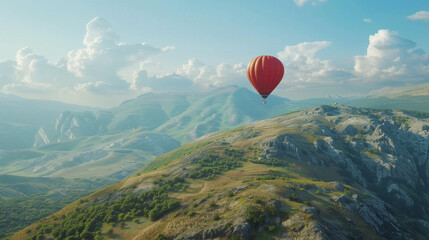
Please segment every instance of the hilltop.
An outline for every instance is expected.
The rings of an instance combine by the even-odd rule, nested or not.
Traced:
[[[428,162],[429,128],[429,115],[425,113],[357,108],[338,105],[324,105],[270,119],[259,121],[243,127],[211,134],[154,159],[142,169],[120,182],[79,200],[60,211],[36,223],[16,234],[13,239],[46,237],[88,239],[112,239],[116,238],[137,239],[297,239],[423,239],[428,235],[429,217],[429,166]]]

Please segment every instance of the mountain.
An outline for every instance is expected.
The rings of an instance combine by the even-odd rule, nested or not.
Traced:
[[[51,116],[35,122],[34,126],[44,125],[37,130],[33,126],[28,130],[29,135],[23,136],[27,142],[34,139],[34,149],[10,149],[0,151],[0,173],[12,177],[41,177],[52,180],[50,184],[41,184],[37,182],[25,181],[19,184],[21,191],[16,191],[17,184],[0,186],[7,208],[0,207],[3,216],[14,214],[16,220],[4,219],[11,228],[5,230],[5,235],[18,228],[12,226],[26,226],[18,220],[26,217],[25,211],[17,215],[13,203],[32,206],[51,199],[45,192],[61,190],[64,185],[56,180],[60,177],[65,179],[73,188],[81,186],[73,180],[77,178],[92,182],[100,182],[104,183],[89,185],[95,188],[84,188],[86,193],[113,181],[119,181],[143,166],[148,161],[179,146],[184,143],[211,132],[230,128],[251,122],[255,120],[274,116],[289,110],[286,106],[289,100],[274,97],[263,107],[259,96],[245,89],[236,87],[229,87],[210,91],[192,94],[186,93],[151,93],[126,101],[115,108],[104,110],[65,111],[57,114],[56,119]],[[82,196],[82,192],[69,191],[66,195],[57,196],[55,208],[50,209],[31,208],[33,222],[37,216],[46,216],[78,197]],[[30,121],[33,117],[27,116],[19,109],[21,121]],[[45,112],[36,113],[32,109],[29,113],[39,116]],[[15,129],[10,133],[19,136],[19,132]],[[32,223],[25,220],[25,224]],[[48,123],[44,121],[49,118]]]
[[[58,212],[15,234],[12,239],[34,238],[83,239],[323,239],[424,239],[429,235],[429,113],[366,109],[339,105],[323,106],[252,123],[246,126],[211,134],[157,158],[128,178],[79,200]]]
[[[387,109],[399,109],[408,110],[429,112],[429,83],[427,84],[422,84],[413,86],[392,88],[384,88],[380,90],[370,93],[368,97],[356,99],[351,105],[361,107],[367,107]]]
[[[410,86],[402,87],[395,87],[397,88],[391,87],[383,88],[379,90],[373,92],[369,94],[369,96],[378,97],[383,96],[392,98],[406,95],[411,96],[425,96],[429,95],[429,83],[425,83],[427,84],[422,84]]]
[[[260,101],[260,97],[244,88],[228,87],[213,91],[193,94],[177,93],[150,93],[125,102],[117,107],[107,110],[74,112],[68,111],[62,112],[53,123],[43,125],[38,131],[34,139],[36,148],[24,150],[6,150],[0,153],[0,174],[10,174],[22,176],[64,177],[69,178],[107,178],[122,179],[144,165],[148,160],[179,147],[181,143],[185,143],[209,133],[250,123],[256,120],[276,116],[294,109],[288,105],[290,100],[274,97],[264,106]]]
[[[144,131],[153,131],[167,134],[182,143],[188,142],[209,133],[234,127],[269,117],[276,116],[295,109],[290,100],[277,97],[270,98],[267,105],[262,105],[260,96],[246,89],[233,86],[210,91],[193,93],[180,92],[170,93],[148,93],[127,101],[112,109],[95,112],[62,112],[55,121],[40,128],[35,138],[34,146],[40,146],[55,142],[60,142],[77,138],[76,137],[114,134],[133,129],[140,129]]]
[[[0,150],[7,149],[5,150],[16,149],[29,148],[33,146],[34,136],[41,125],[51,122],[63,111],[76,111],[95,110],[95,108],[61,103],[62,102],[26,99],[11,95],[0,93],[0,113],[1,117],[0,122]]]
[[[261,104],[261,98],[256,94],[244,88],[232,86],[209,91],[196,93],[177,92],[173,93],[149,93],[124,102],[118,106],[108,110],[76,112],[67,111],[60,114],[52,123],[43,125],[38,131],[35,137],[34,146],[44,149],[50,149],[45,154],[52,154],[56,147],[71,145],[75,144],[85,149],[87,160],[53,166],[48,164],[51,171],[62,175],[64,170],[74,174],[79,169],[91,174],[84,169],[91,169],[86,166],[87,162],[94,162],[106,168],[102,171],[108,177],[116,166],[125,162],[138,164],[125,164],[127,168],[118,170],[130,173],[140,167],[145,161],[136,161],[136,158],[130,159],[117,154],[111,155],[106,151],[100,150],[111,144],[116,144],[127,141],[135,135],[141,134],[153,144],[145,145],[147,149],[151,149],[155,145],[161,149],[155,153],[149,153],[132,147],[142,145],[130,144],[117,149],[125,147],[126,151],[139,151],[133,155],[146,160],[171,150],[181,144],[186,143],[213,132],[229,129],[251,123],[255,121],[272,117],[320,104],[340,102],[345,105],[413,110],[424,110],[427,104],[416,104],[422,96],[400,95],[405,97],[385,100],[381,99],[382,95],[376,98],[353,99],[349,98],[323,99],[313,99],[298,101],[292,101],[274,96],[270,97],[266,105]],[[11,169],[17,174],[32,174],[29,176],[56,176],[44,171],[35,170],[33,163],[18,167],[14,166],[6,168],[1,174],[11,174]],[[67,154],[63,154],[66,158],[56,156],[55,161],[63,158],[62,162],[74,157],[77,153],[72,150]],[[42,160],[30,160],[38,162],[38,167],[47,164],[44,160],[51,157],[45,156],[37,158]],[[111,157],[105,158],[93,153],[97,151]],[[395,90],[409,95],[410,90]],[[84,143],[93,146],[88,148]],[[81,150],[78,154],[85,154]],[[92,155],[96,159],[90,159]],[[14,163],[9,166],[18,164]]]

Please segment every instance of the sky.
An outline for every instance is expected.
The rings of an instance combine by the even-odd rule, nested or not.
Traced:
[[[45,1],[1,0],[0,5],[0,92],[29,98],[55,100],[70,103],[102,107],[112,107],[123,101],[147,92],[182,91],[198,91],[230,85],[246,87],[254,91],[246,76],[246,65],[255,57],[261,55],[271,55],[280,59],[285,67],[285,74],[281,83],[272,94],[292,99],[335,96],[360,96],[381,88],[407,86],[429,82],[429,0],[296,0],[246,1],[222,0],[212,1],[180,0],[115,1],[101,0]]]

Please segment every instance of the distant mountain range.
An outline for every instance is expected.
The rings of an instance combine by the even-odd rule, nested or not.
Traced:
[[[385,90],[360,98],[330,98],[295,101],[270,95],[267,105],[263,105],[259,95],[244,88],[232,86],[196,93],[177,92],[173,93],[149,93],[124,102],[118,106],[110,109],[99,109],[65,104],[56,102],[24,99],[9,95],[0,94],[0,178],[12,178],[16,176],[53,178],[52,184],[31,184],[31,180],[20,183],[18,188],[13,184],[4,184],[0,186],[0,200],[26,197],[36,193],[42,195],[63,188],[57,178],[65,178],[72,186],[80,186],[74,179],[85,179],[96,184],[83,188],[87,192],[109,183],[123,179],[155,157],[170,151],[182,145],[211,133],[249,124],[255,121],[269,118],[323,104],[343,104],[352,106],[423,111],[429,112],[429,84],[418,86]],[[79,197],[82,192],[74,194]]]
[[[31,148],[34,143],[34,137],[41,125],[49,122],[56,118],[61,113],[65,111],[89,111],[96,110],[96,108],[68,104],[52,101],[26,99],[11,95],[0,93],[0,149],[16,149]]]
[[[39,237],[64,239],[68,237],[84,239],[315,239],[427,239],[429,232],[429,113],[406,111],[378,110],[337,105],[324,105],[270,119],[255,122],[249,125],[208,135],[157,158],[126,179],[77,201],[58,212],[19,232],[11,239],[19,239]]]

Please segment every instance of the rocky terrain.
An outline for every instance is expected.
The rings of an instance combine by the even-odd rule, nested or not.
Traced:
[[[17,233],[12,239],[32,237],[62,238],[71,236],[82,239],[112,239],[116,238],[131,239],[394,239],[426,239],[429,234],[429,113],[354,108],[338,105],[324,105],[266,120],[232,130],[212,134],[157,158],[131,176],[116,184],[73,203],[59,212]],[[81,227],[73,225],[72,217],[81,219]],[[69,231],[64,230],[61,226],[68,226]],[[98,209],[94,215],[93,209]]]

